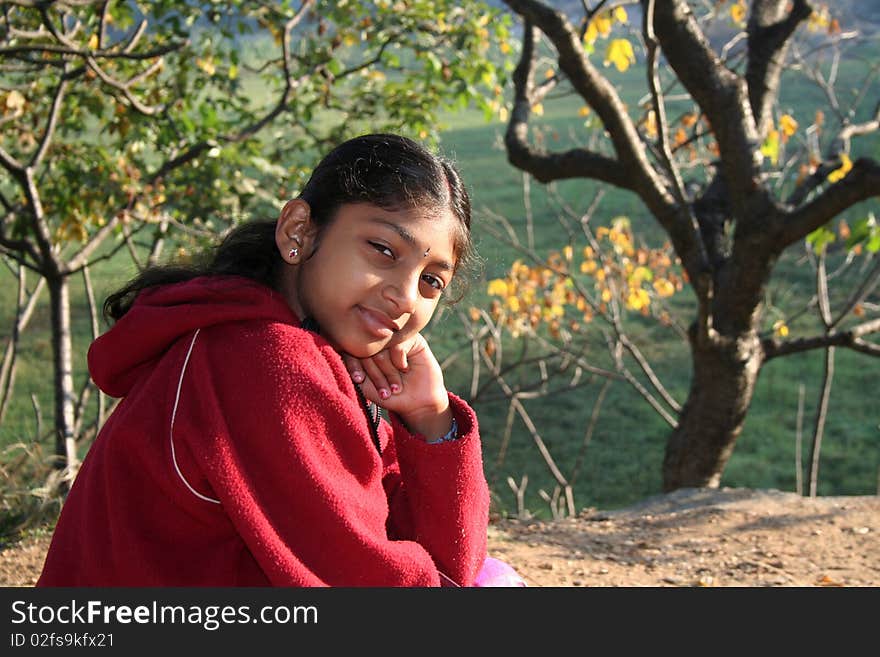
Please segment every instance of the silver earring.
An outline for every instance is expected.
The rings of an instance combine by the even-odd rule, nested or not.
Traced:
[[[296,247],[290,249],[288,256],[290,258],[295,258],[297,257],[299,253],[299,249]]]

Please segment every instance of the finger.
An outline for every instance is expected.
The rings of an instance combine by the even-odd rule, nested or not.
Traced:
[[[394,345],[388,348],[388,352],[392,363],[399,372],[406,372],[408,369],[408,360],[407,355],[408,349],[402,345]]]
[[[354,357],[343,353],[342,358],[346,368],[355,383],[362,383],[365,379],[364,369],[360,359]]]
[[[372,361],[382,372],[388,384],[388,388],[391,394],[399,394],[403,389],[403,383],[400,369],[396,363],[393,353],[390,350],[386,349],[373,356]]]
[[[376,362],[376,356],[363,360],[362,363],[367,380],[374,388],[380,400],[384,400],[392,395],[390,385],[383,371]],[[366,388],[363,392],[367,393]]]

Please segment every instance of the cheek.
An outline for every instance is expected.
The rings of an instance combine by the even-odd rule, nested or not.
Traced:
[[[400,342],[405,341],[420,332],[428,324],[436,309],[437,303],[433,302],[420,308],[412,315],[407,323],[400,332],[395,335],[394,342]]]

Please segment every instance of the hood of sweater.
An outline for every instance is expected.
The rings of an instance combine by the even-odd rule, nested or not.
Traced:
[[[124,397],[138,381],[149,374],[163,354],[179,339],[198,329],[230,322],[264,320],[299,325],[297,318],[279,293],[255,281],[235,276],[197,277],[186,282],[154,287],[140,292],[130,310],[107,331],[93,342],[88,351],[88,366],[91,377],[101,390],[113,397]]]

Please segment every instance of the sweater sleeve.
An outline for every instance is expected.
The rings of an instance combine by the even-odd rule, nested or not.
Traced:
[[[425,443],[425,437],[411,434],[403,423],[392,413],[390,425],[384,424],[393,436],[389,445],[394,451],[385,456],[393,461],[385,474],[390,503],[389,532],[398,537],[417,541],[428,550],[441,572],[460,585],[471,586],[486,557],[489,494],[483,466],[476,413],[461,399],[450,392],[450,403],[459,428],[459,440],[435,444]]]
[[[196,343],[180,394],[188,412],[178,414],[180,431],[223,509],[273,585],[389,586],[437,586],[441,582],[431,551],[447,560],[444,565],[456,571],[457,565],[450,548],[430,547],[446,539],[453,544],[467,531],[457,513],[442,512],[433,521],[430,514],[439,512],[439,498],[451,494],[451,482],[431,497],[419,473],[428,469],[418,443],[409,435],[400,452],[406,460],[401,485],[409,494],[410,504],[428,504],[428,508],[413,515],[415,531],[405,540],[394,540],[388,535],[389,505],[382,477],[388,472],[371,439],[366,419],[341,360],[330,348],[319,345],[304,332],[284,325],[271,325],[242,330],[240,326],[212,328]],[[453,466],[454,457],[446,456],[433,481]],[[442,451],[444,446],[423,446]]]

